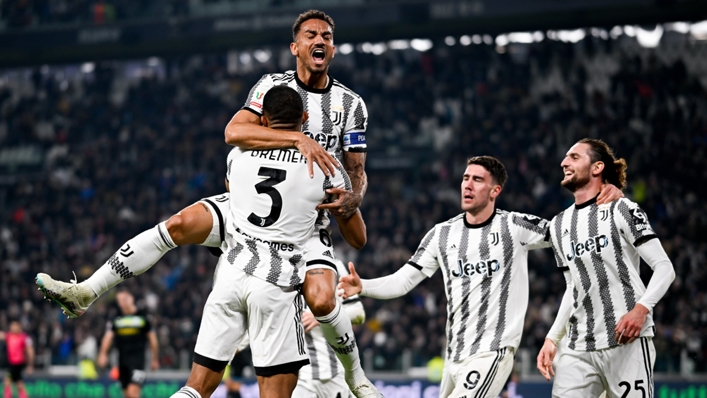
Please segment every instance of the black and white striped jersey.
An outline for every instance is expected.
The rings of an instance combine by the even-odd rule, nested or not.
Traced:
[[[303,100],[304,110],[308,113],[309,117],[302,127],[303,133],[314,139],[337,159],[342,162],[343,151],[362,152],[366,151],[366,142],[365,137],[368,115],[364,101],[357,94],[334,79],[330,77],[327,87],[323,89],[316,89],[309,87],[299,80],[295,71],[288,71],[284,73],[276,73],[263,75],[250,92],[247,100],[243,108],[261,116],[262,112],[262,101],[266,92],[272,87],[278,85],[286,85],[296,90]]]
[[[316,141],[333,156],[339,161],[343,162],[343,151],[362,152],[367,151],[366,138],[366,132],[368,117],[367,109],[364,102],[359,95],[329,76],[327,88],[321,89],[315,89],[304,84],[297,76],[296,71],[288,71],[283,73],[265,74],[252,88],[242,109],[250,111],[259,116],[262,116],[262,102],[266,92],[272,87],[278,85],[286,85],[296,90],[300,95],[303,101],[304,111],[308,113],[308,119],[302,126],[303,133]],[[330,222],[327,211],[321,211],[317,223],[319,228],[328,228]]]
[[[343,367],[338,360],[334,351],[326,341],[320,327],[316,327],[304,335],[311,364],[300,368],[298,377],[302,380],[330,380],[339,375],[343,375],[344,371]],[[342,310],[345,310],[344,306],[353,305],[361,300],[357,294],[342,301],[341,297],[335,296],[342,304]],[[333,262],[336,264],[338,275],[349,275],[349,271],[341,261],[337,260]],[[310,311],[307,307],[305,310]]]
[[[573,205],[552,219],[550,229],[552,243],[558,266],[570,272],[574,299],[568,326],[568,344],[571,349],[583,351],[594,351],[617,346],[614,330],[621,316],[632,310],[646,290],[640,276],[640,258],[636,248],[647,241],[656,237],[643,210],[636,203],[623,198],[609,204],[597,205],[595,198],[581,205]],[[646,320],[640,336],[654,336],[652,310]]]
[[[531,215],[496,210],[492,217],[482,224],[472,225],[465,220],[464,213],[436,226],[428,232],[408,264],[417,268],[429,278],[441,266],[447,300],[447,360],[461,361],[478,352],[493,351],[506,347],[519,348],[529,294],[527,262],[527,250],[551,246],[548,240],[548,221]]]
[[[225,254],[229,263],[256,277],[280,286],[296,286],[304,281],[304,243],[313,235],[318,212],[315,207],[327,198],[326,189],[336,187],[351,190],[351,183],[345,170],[340,167],[332,178],[326,177],[319,168],[314,167],[314,178],[310,178],[304,158],[297,149],[279,149],[260,151],[245,151],[236,147],[230,151],[227,161],[227,177],[230,188],[230,211],[226,224],[226,247]]]

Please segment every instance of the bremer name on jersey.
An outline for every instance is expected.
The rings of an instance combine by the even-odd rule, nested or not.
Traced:
[[[550,247],[547,238],[548,221],[531,215],[496,210],[493,216],[483,224],[469,225],[463,214],[437,225],[428,232],[409,263],[429,277],[441,266],[448,301],[447,340],[447,360],[461,361],[478,352],[493,351],[510,346],[517,349],[520,342],[525,312],[527,307],[529,290],[528,286],[527,251],[535,248]]]
[[[558,266],[571,272],[574,301],[568,327],[569,348],[582,351],[592,351],[617,346],[614,330],[621,316],[632,310],[646,289],[639,274],[640,258],[636,248],[647,241],[656,237],[643,210],[636,203],[624,198],[610,204],[596,205],[595,199],[581,205],[573,205],[551,220],[551,238]],[[653,336],[652,311],[648,316],[640,336]]]
[[[296,286],[304,281],[304,270],[303,245],[313,235],[318,212],[315,207],[328,198],[325,190],[333,187],[351,190],[351,183],[345,170],[340,167],[332,178],[326,177],[318,167],[314,168],[314,178],[310,178],[304,159],[297,149],[279,149],[267,151],[245,151],[236,147],[231,150],[227,160],[227,177],[230,189],[230,211],[226,226],[226,253],[228,262],[249,274],[279,286]]]
[[[266,92],[272,87],[278,85],[286,85],[296,90],[303,100],[304,110],[308,113],[309,117],[302,127],[302,132],[315,140],[324,148],[340,161],[342,160],[342,151],[362,152],[366,151],[366,143],[365,134],[368,116],[366,107],[361,97],[334,79],[330,77],[327,87],[323,89],[314,89],[307,86],[298,79],[295,70],[286,72],[263,75],[256,85],[251,89],[249,96],[243,108],[261,116],[262,112],[262,102]]]

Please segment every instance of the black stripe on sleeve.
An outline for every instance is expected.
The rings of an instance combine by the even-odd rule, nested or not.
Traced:
[[[569,271],[571,269],[568,267],[558,267],[559,270],[563,272]]]
[[[416,263],[412,261],[408,261],[407,264],[412,266],[417,269],[417,270],[422,271],[422,266],[421,266]]]
[[[637,239],[634,243],[634,247],[638,247],[643,244],[653,239],[656,239],[658,235],[652,234],[644,236],[643,236]]]
[[[345,150],[348,152],[361,153],[363,153],[367,152],[367,147],[352,147]]]
[[[261,115],[263,114],[259,113],[253,109],[247,106],[245,106],[240,109],[248,111],[254,114],[259,117],[263,116]]]
[[[222,243],[225,239],[225,228],[223,216],[220,211],[218,207],[211,200],[207,199],[201,199],[204,201],[208,203],[214,209],[219,221],[219,235]]]

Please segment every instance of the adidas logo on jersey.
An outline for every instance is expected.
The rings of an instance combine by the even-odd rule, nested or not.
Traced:
[[[562,234],[562,237],[564,237],[568,235],[569,235],[569,233],[568,229],[565,229]]]
[[[334,257],[330,251],[328,250],[322,253],[325,256],[329,257],[333,259]]]

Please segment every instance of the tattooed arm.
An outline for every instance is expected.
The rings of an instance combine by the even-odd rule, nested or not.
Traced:
[[[364,169],[366,156],[366,152],[356,152],[344,151],[343,156],[343,165],[351,181],[352,187],[352,191],[343,192],[326,190],[329,193],[334,193],[338,195],[338,199],[334,202],[318,206],[318,209],[327,209],[336,217],[349,218],[354,214],[360,205],[367,189],[368,184],[366,173]]]

